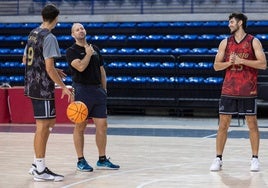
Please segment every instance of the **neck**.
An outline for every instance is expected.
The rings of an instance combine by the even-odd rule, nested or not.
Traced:
[[[53,23],[43,22],[40,27],[43,29],[47,29],[51,31],[54,27]]]
[[[238,31],[236,32],[235,32],[234,36],[236,40],[236,41],[241,42],[239,41],[243,40],[246,35],[246,32],[244,31]]]
[[[84,47],[87,43],[86,39],[82,39],[80,40],[76,40],[76,44],[79,46],[80,46]]]

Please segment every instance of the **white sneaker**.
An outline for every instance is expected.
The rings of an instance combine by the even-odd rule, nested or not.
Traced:
[[[36,165],[34,164],[32,164],[31,167],[28,172],[30,175],[34,175],[34,170],[36,170]]]
[[[62,181],[64,177],[64,176],[56,174],[51,171],[47,168],[45,168],[43,172],[39,172],[36,170],[34,170],[34,180],[37,181]]]
[[[251,160],[251,164],[250,171],[254,172],[258,172],[259,170],[259,166],[260,164],[258,158],[252,158]]]
[[[210,171],[220,171],[222,167],[223,161],[222,163],[222,159],[221,161],[219,157],[218,157],[214,159],[210,168]]]

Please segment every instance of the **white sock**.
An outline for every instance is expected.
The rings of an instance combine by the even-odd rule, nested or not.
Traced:
[[[45,165],[45,158],[36,158],[35,161],[35,163],[37,167],[37,171],[39,172],[43,172],[46,166]]]

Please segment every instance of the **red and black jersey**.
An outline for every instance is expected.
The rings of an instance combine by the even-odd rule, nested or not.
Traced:
[[[221,94],[225,96],[238,97],[257,97],[257,80],[258,70],[244,65],[234,65],[227,68],[226,71]],[[256,60],[256,58],[253,47],[252,43],[253,43],[254,36],[247,34],[241,42],[237,43],[233,35],[227,39],[227,44],[225,52],[225,56],[224,61],[229,61],[230,53],[234,53],[243,59],[252,60]]]

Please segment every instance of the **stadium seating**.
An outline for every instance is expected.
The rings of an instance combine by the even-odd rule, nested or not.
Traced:
[[[224,21],[197,21],[189,22],[178,21],[176,22],[104,22],[83,23],[89,34],[87,40],[95,44],[99,47],[104,58],[107,73],[108,91],[108,106],[111,111],[118,109],[148,108],[157,107],[172,109],[197,108],[217,108],[223,77],[223,71],[217,72],[213,70],[213,63],[217,48],[221,40],[229,36],[227,28],[228,22]],[[2,23],[0,26],[0,54],[1,58],[0,67],[0,85],[3,83],[8,83],[12,86],[22,86],[24,78],[24,66],[21,62],[23,52],[28,33],[39,24],[36,23]],[[65,55],[66,50],[74,41],[70,34],[72,23],[59,23],[53,31],[58,39],[63,57],[56,60],[56,67],[64,69],[68,76],[64,81],[69,86],[72,82],[68,66],[66,62]],[[248,30],[261,40],[265,51],[268,51],[268,21],[257,21],[249,23]],[[259,76],[260,92],[265,92],[268,80],[267,71],[262,71]],[[267,100],[266,95],[260,93],[261,99]],[[253,27],[258,27],[258,30],[254,30]]]

